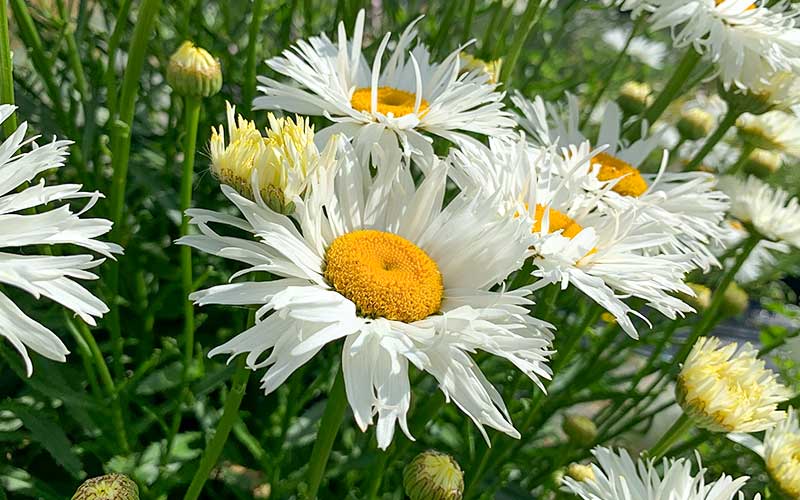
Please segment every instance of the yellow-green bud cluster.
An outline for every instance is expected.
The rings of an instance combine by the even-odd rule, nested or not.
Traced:
[[[185,41],[171,57],[167,69],[167,80],[170,85],[178,94],[189,97],[208,97],[219,92],[222,85],[222,74],[219,61],[204,49],[196,46],[191,41]]]
[[[567,476],[579,482],[587,481],[595,479],[594,471],[591,466],[575,463],[573,463],[568,466],[567,471]]]
[[[403,484],[406,494],[410,500],[462,500],[464,486],[463,474],[459,465],[451,456],[436,451],[430,450],[416,456],[404,469]]]
[[[81,485],[73,496],[71,500],[139,500],[139,494],[137,484],[126,476],[122,474],[111,474],[93,478],[87,480]]]
[[[677,127],[682,137],[688,140],[694,141],[699,140],[709,135],[713,129],[715,124],[715,120],[712,114],[705,110],[700,108],[691,108],[681,112],[680,118],[677,124]]]
[[[621,89],[618,97],[617,102],[624,112],[629,115],[637,115],[643,112],[652,102],[652,88],[646,83],[633,81],[629,81],[624,84]]]
[[[743,168],[746,173],[762,178],[767,177],[780,169],[782,165],[783,161],[781,154],[777,152],[757,148],[751,152],[744,164]]]

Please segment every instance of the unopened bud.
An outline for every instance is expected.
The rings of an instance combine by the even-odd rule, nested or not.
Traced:
[[[736,283],[732,281],[725,291],[720,311],[721,315],[726,316],[737,316],[743,313],[747,310],[749,303],[749,295]]]
[[[695,295],[694,297],[682,294],[681,297],[684,301],[696,309],[698,312],[706,310],[710,306],[711,300],[711,290],[705,285],[694,283],[688,283],[688,286],[694,291]]]
[[[489,78],[489,83],[498,83],[503,60],[499,58],[491,61],[486,61],[473,56],[465,52],[459,53],[461,64],[461,71],[464,72],[474,71],[476,70],[485,73]]]
[[[72,500],[139,500],[139,494],[137,484],[126,476],[122,474],[110,474],[86,480],[73,495]]]
[[[595,475],[593,470],[591,466],[573,463],[568,466],[567,471],[567,476],[579,482],[587,481],[595,479]]]
[[[403,484],[406,494],[410,500],[461,500],[464,488],[463,473],[457,462],[449,455],[430,450],[418,455],[404,468]]]
[[[204,49],[196,46],[191,41],[185,41],[170,58],[167,68],[167,80],[171,87],[180,95],[195,97],[207,97],[218,93],[222,85],[222,74],[219,61]]]
[[[762,149],[754,149],[748,157],[743,167],[745,172],[748,174],[754,175],[760,178],[765,178],[779,170],[781,168],[783,161],[781,154],[776,152]]]
[[[651,104],[653,100],[651,96],[652,92],[652,88],[646,83],[630,81],[624,84],[620,90],[617,102],[624,112],[629,115],[637,115],[641,113]]]
[[[677,124],[677,127],[682,137],[688,140],[696,141],[708,136],[715,126],[715,120],[712,114],[705,110],[700,108],[691,108],[681,112],[680,118]]]
[[[593,444],[597,437],[598,431],[594,422],[588,417],[581,415],[566,415],[562,423],[562,429],[571,442],[581,447],[587,447]]]

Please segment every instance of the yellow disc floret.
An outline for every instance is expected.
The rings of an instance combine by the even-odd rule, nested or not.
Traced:
[[[645,193],[648,187],[646,182],[637,168],[618,158],[608,154],[600,152],[592,160],[592,165],[599,165],[598,179],[601,181],[608,181],[619,179],[612,189],[614,191],[624,196],[638,197]]]
[[[379,87],[377,90],[377,102],[376,111],[384,115],[392,114],[395,117],[401,117],[415,112],[416,95],[406,91],[389,87]],[[358,88],[354,92],[351,98],[351,104],[354,109],[368,113],[372,111],[371,102],[371,88]],[[427,110],[428,104],[425,99],[421,99],[418,112],[421,114]]]
[[[327,249],[324,275],[329,284],[338,292],[353,302],[362,316],[375,318],[379,317],[409,323],[423,319],[439,311],[443,294],[443,281],[437,265],[424,251],[409,241],[395,234],[373,230],[359,230],[337,237]]]
[[[562,236],[572,239],[584,229],[571,218],[555,209],[549,208],[549,222],[548,233],[552,233],[563,229]],[[534,218],[533,232],[541,232],[546,207],[542,205],[537,204],[535,209]]]

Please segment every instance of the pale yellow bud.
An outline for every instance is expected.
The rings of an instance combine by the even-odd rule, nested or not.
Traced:
[[[677,125],[678,130],[683,138],[694,141],[699,140],[709,135],[714,128],[715,124],[714,116],[706,110],[699,108],[691,108],[681,112],[681,115]]]
[[[646,83],[633,81],[629,81],[624,84],[620,90],[617,102],[624,112],[629,115],[638,115],[651,105],[653,100],[651,96],[652,92],[652,88]]]
[[[585,465],[576,463],[573,463],[568,466],[567,471],[567,476],[579,482],[595,480],[595,476],[593,468],[590,466]]]
[[[463,473],[457,462],[449,455],[430,450],[418,455],[404,468],[403,483],[404,489],[410,500],[461,500],[464,488]]]
[[[73,495],[72,500],[139,500],[139,494],[137,484],[126,476],[121,474],[110,474],[86,480]]]
[[[222,74],[219,61],[204,49],[196,46],[191,41],[185,41],[171,57],[167,69],[167,80],[171,87],[180,95],[194,97],[207,97],[218,93],[222,85]]]

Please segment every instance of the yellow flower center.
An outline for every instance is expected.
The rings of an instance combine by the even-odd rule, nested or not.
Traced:
[[[416,95],[406,91],[389,87],[379,87],[377,90],[377,107],[376,111],[387,116],[391,113],[395,117],[400,117],[414,113],[415,109]],[[354,92],[351,98],[351,104],[354,109],[365,112],[371,112],[371,88],[358,88]],[[425,99],[421,99],[419,110],[421,116],[428,108],[428,104]]]
[[[394,234],[373,230],[358,230],[336,238],[327,249],[324,276],[335,290],[353,302],[361,315],[368,317],[379,317],[409,323],[423,319],[435,313],[440,309],[443,293],[443,281],[437,265],[424,251],[409,241]]]
[[[563,229],[562,236],[572,239],[584,228],[572,219],[572,218],[554,209],[548,208],[549,218],[549,222],[548,233],[552,233]],[[534,224],[532,229],[533,233],[542,231],[542,223],[543,223],[545,207],[537,204],[534,215]]]
[[[598,175],[598,179],[602,181],[608,181],[616,179],[621,179],[615,185],[612,190],[624,196],[638,197],[645,193],[648,187],[639,170],[622,160],[606,153],[598,153],[592,160],[592,165],[599,165],[600,169]]]

